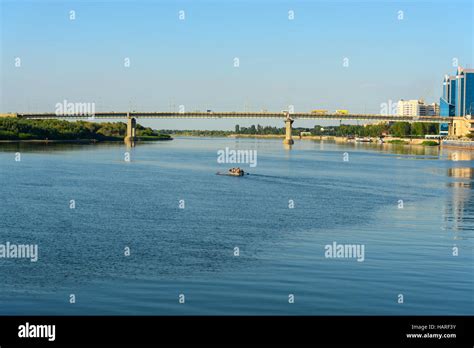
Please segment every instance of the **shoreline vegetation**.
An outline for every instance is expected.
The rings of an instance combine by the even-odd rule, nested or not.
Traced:
[[[10,118],[0,118],[0,143],[13,143],[17,142],[34,143],[81,143],[122,142],[126,134],[127,126],[122,122],[105,122],[101,123],[82,121],[70,121],[50,119],[42,120]],[[439,125],[434,123],[419,123],[395,122],[390,124],[374,124],[361,126],[357,125],[322,126],[316,125],[312,128],[293,128],[293,138],[304,140],[326,140],[338,142],[353,142],[355,137],[370,138],[375,144],[381,137],[386,144],[405,146],[403,145],[439,146],[439,142],[425,139],[425,135],[435,135],[439,133]],[[285,128],[268,126],[254,125],[247,127],[236,125],[234,131],[216,130],[156,130],[136,124],[136,141],[150,141],[173,140],[172,136],[217,137],[250,138],[264,138],[272,139],[285,137]],[[442,144],[450,147],[458,145]],[[474,147],[466,146],[464,148],[470,149]]]
[[[70,121],[50,119],[44,120],[9,118],[0,118],[0,142],[20,142],[43,143],[89,143],[108,142],[123,141],[126,134],[127,128],[126,124],[121,122],[112,123],[108,122],[98,123],[94,122],[80,121],[70,122]],[[172,140],[171,135],[161,133],[157,130],[137,124],[136,129],[136,141],[149,141]]]
[[[361,126],[357,125],[324,126],[316,125],[312,128],[293,128],[292,134],[295,139],[308,140],[326,140],[338,142],[353,142],[355,137],[369,138],[375,143],[383,137],[384,143],[395,145],[408,145],[439,146],[438,141],[426,140],[425,135],[435,135],[439,134],[439,125],[435,123],[421,123],[395,122],[389,124],[385,123],[381,124],[374,124]],[[241,127],[237,124],[234,131],[210,130],[163,130],[163,132],[175,136],[218,137],[249,138],[265,138],[272,139],[285,138],[285,128],[273,127],[269,126],[253,125],[249,127]]]
[[[324,126],[316,125],[312,128],[293,127],[292,135],[296,137],[303,136],[322,136],[345,137],[351,136],[362,137],[381,137],[389,134],[395,138],[423,138],[427,135],[435,135],[439,134],[439,125],[435,123],[422,123],[420,122],[411,124],[407,122],[393,122],[392,124],[384,123],[364,125],[350,125],[342,124],[338,126]],[[253,125],[247,127],[243,127],[236,125],[234,131],[210,130],[162,130],[163,133],[187,136],[246,136],[251,135],[281,137],[285,136],[285,127],[280,127]]]

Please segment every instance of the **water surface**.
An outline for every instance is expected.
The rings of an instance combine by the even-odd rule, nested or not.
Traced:
[[[143,314],[147,315],[178,314],[296,314],[300,315],[383,314],[473,314],[473,254],[474,206],[472,199],[474,164],[470,153],[432,148],[383,145],[358,145],[297,141],[290,151],[277,139],[178,138],[172,141],[141,144],[131,150],[120,144],[80,145],[46,145],[0,144],[0,243],[39,244],[39,259],[36,263],[23,259],[0,259],[0,314]],[[252,175],[240,178],[217,176],[216,172],[235,166],[217,164],[217,151],[226,148],[258,151],[258,164],[256,168],[242,167]],[[325,258],[324,246],[333,242],[365,245],[365,260]],[[76,294],[76,304],[69,304],[69,294]],[[295,294],[295,304],[288,303],[288,294]],[[178,302],[179,294],[185,294],[185,305]],[[398,294],[404,294],[404,304],[397,303]],[[15,162],[15,152],[21,152],[21,162]],[[124,256],[124,247],[130,247],[131,256]],[[123,161],[128,150],[132,162]],[[453,247],[459,248],[459,256],[453,256]],[[70,200],[75,200],[76,208],[70,209]],[[179,209],[179,200],[184,200],[185,208]],[[240,255],[234,256],[234,247],[239,247]],[[289,208],[289,200],[294,201],[294,209]],[[349,161],[343,160],[346,151]]]

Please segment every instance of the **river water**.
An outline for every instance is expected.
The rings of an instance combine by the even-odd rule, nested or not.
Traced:
[[[25,258],[0,258],[0,314],[58,314],[191,315],[292,314],[302,315],[435,314],[473,314],[473,258],[474,204],[472,194],[474,163],[470,153],[419,147],[413,149],[390,145],[340,145],[328,142],[297,141],[291,150],[284,148],[279,139],[177,138],[172,141],[141,144],[130,150],[121,144],[79,145],[51,145],[4,144],[0,146],[0,244],[34,244],[38,246],[38,262]],[[214,175],[236,165],[217,163],[217,151],[226,149],[257,150],[257,166],[239,165],[251,174],[240,178]],[[364,257],[327,257],[327,245],[363,245]]]

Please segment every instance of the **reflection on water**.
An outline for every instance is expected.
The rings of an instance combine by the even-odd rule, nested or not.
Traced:
[[[91,142],[67,143],[56,143],[52,142],[48,143],[42,142],[34,143],[36,142],[24,142],[4,143],[0,143],[0,152],[26,152],[47,153],[55,151],[68,151],[91,150],[97,149],[98,147],[102,148],[113,147],[119,147],[124,146],[124,142],[118,141],[116,142],[109,142],[95,143]]]
[[[452,188],[452,196],[451,200],[447,202],[445,213],[445,219],[447,223],[452,224],[451,228],[455,231],[464,230],[465,222],[465,216],[472,216],[473,212],[471,200],[471,187],[456,186]]]
[[[423,156],[437,156],[441,153],[439,147],[435,146],[408,146],[393,144],[388,144],[384,143],[375,145],[382,150],[387,151],[398,154],[407,154]]]
[[[452,151],[448,152],[448,158],[452,161],[470,161],[474,159],[473,152],[471,151]]]
[[[411,146],[407,146],[402,144],[376,143],[369,143],[339,142],[332,140],[326,140],[322,141],[318,140],[312,140],[315,142],[320,142],[322,147],[323,142],[346,146],[350,146],[359,149],[369,149],[378,150],[391,153],[398,154],[408,155],[427,156],[438,156],[442,153],[438,146],[421,146],[417,145]]]
[[[448,176],[458,178],[467,178],[465,179],[473,178],[474,176],[474,168],[449,168],[448,171]]]
[[[471,188],[472,186],[472,184],[467,182],[452,182],[447,184],[448,187],[467,188]]]
[[[471,188],[472,190],[471,180],[474,176],[474,168],[466,168],[457,167],[453,168],[449,168],[447,172],[448,176],[451,177],[461,179],[469,179],[467,180],[452,182],[448,183],[448,187],[452,188],[452,193],[451,200],[447,202],[445,213],[445,221],[452,224],[451,228],[455,231],[463,230],[466,217],[471,217],[473,212],[472,203],[470,202],[471,196]],[[466,155],[461,156],[460,154],[466,154],[466,152],[454,152],[454,158],[464,158],[463,161],[470,157]],[[459,239],[459,236],[455,236],[454,239]],[[453,156],[449,156],[451,160],[453,160]]]

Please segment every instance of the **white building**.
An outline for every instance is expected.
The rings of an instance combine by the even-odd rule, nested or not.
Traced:
[[[421,106],[420,107],[420,115],[418,116],[437,116],[440,114],[439,110],[440,112],[439,104],[435,103],[431,103],[433,104],[424,104]]]
[[[403,99],[397,102],[397,116],[434,116],[439,115],[439,105],[435,103],[429,104],[425,104],[423,100],[403,100]]]
[[[398,113],[397,111],[398,116],[419,116],[419,106],[421,102],[422,101],[416,100],[405,100],[401,99],[403,100],[398,101],[397,107]]]

